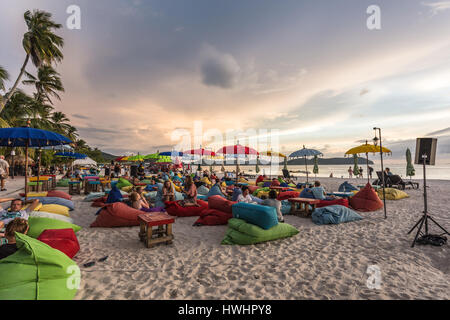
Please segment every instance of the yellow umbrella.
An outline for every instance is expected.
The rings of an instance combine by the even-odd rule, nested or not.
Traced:
[[[278,152],[272,151],[267,151],[260,153],[260,157],[261,156],[275,157],[286,158],[286,155],[282,154]]]
[[[370,144],[369,145],[366,139],[366,143],[357,147],[355,147],[349,150],[344,154],[347,155],[351,155],[366,154],[367,173],[368,181],[369,183],[369,172],[368,157],[368,153],[375,153],[373,154],[380,152],[380,148],[381,147]],[[391,150],[388,149],[384,147],[382,147],[382,152],[388,154],[392,154]]]

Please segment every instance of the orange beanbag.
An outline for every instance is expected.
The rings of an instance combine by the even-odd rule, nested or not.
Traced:
[[[72,200],[72,196],[67,193],[63,191],[57,190],[50,190],[52,191],[48,191],[47,197],[58,197],[63,198],[68,200]]]
[[[236,203],[237,202],[230,201],[218,195],[214,196],[212,196],[208,198],[208,208],[211,209],[215,209],[223,212],[232,214],[232,205]]]
[[[205,209],[207,210],[203,211],[200,217],[194,224],[194,226],[205,225],[225,225],[229,222],[227,221],[232,218],[232,213],[228,213],[215,209]]]
[[[248,186],[249,192],[252,193],[253,193],[257,190],[261,188],[260,186]]]
[[[334,205],[341,205],[346,207],[350,206],[349,205],[348,199],[342,198],[343,199],[327,200],[320,200],[320,203],[316,204],[317,209],[318,208]]]
[[[120,227],[137,226],[141,224],[138,221],[138,216],[144,214],[144,212],[133,208],[121,202],[118,202],[110,204],[106,204],[101,210],[95,221],[89,227],[103,227],[107,228],[112,227]]]
[[[280,201],[299,197],[300,193],[301,192],[293,191],[287,191],[283,192],[280,192],[277,198],[277,200],[279,200]]]
[[[71,259],[73,258],[80,249],[79,243],[73,229],[60,229],[54,230],[52,229],[48,229],[43,231],[37,239],[45,243],[51,247],[60,251],[64,253]]]
[[[188,207],[184,207],[180,205],[177,201],[169,201],[165,202],[165,205],[167,213],[173,216],[182,217],[196,216],[200,216],[202,212],[208,208],[208,203],[204,201],[200,200],[197,200],[197,202],[200,206],[201,207],[192,206]]]
[[[369,183],[367,185],[352,197],[350,198],[349,203],[352,208],[358,211],[367,212],[371,211],[375,211],[383,207],[383,203],[378,196],[376,192]]]

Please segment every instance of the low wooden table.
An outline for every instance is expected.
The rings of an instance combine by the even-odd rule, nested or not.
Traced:
[[[140,240],[144,242],[147,248],[151,248],[158,243],[164,242],[167,244],[171,244],[174,237],[172,233],[172,224],[176,221],[173,217],[163,212],[157,212],[153,213],[148,213],[137,216],[140,223],[140,229],[139,236]],[[158,227],[157,229],[153,229],[153,227]]]
[[[299,215],[303,217],[307,217],[311,215],[312,211],[314,211],[316,207],[317,204],[321,201],[317,199],[303,198],[291,198],[287,200],[292,204],[290,213],[294,215]],[[309,205],[313,208],[311,212],[309,209]]]

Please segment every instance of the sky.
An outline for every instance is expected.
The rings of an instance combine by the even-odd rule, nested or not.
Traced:
[[[56,21],[65,26],[57,32],[65,39],[64,61],[56,66],[66,90],[55,108],[67,114],[87,143],[115,155],[134,153],[146,154],[176,149],[205,147],[215,150],[224,145],[239,143],[252,146],[260,151],[272,149],[288,154],[303,147],[319,149],[326,157],[341,157],[349,149],[374,137],[374,126],[382,129],[383,144],[393,151],[392,159],[403,159],[407,146],[414,152],[416,137],[438,137],[438,162],[450,162],[450,37],[450,1],[414,0],[381,1],[349,0],[336,1],[266,0],[225,1],[221,0],[95,0],[21,0],[9,1],[1,0],[0,38],[2,42],[0,64],[11,74],[10,88],[18,73],[25,56],[21,43],[26,27],[22,16],[26,10],[39,9],[51,12]],[[66,25],[69,14],[65,12],[69,5],[78,5],[81,10],[81,30],[69,30]],[[374,3],[380,7],[381,30],[368,30],[366,9]],[[31,63],[26,70],[36,72]]]

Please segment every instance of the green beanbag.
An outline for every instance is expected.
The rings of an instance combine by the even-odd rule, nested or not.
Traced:
[[[122,189],[124,187],[133,186],[133,184],[127,180],[123,178],[119,178],[119,182],[116,185],[118,189]]]
[[[279,239],[290,237],[299,233],[297,229],[290,225],[285,223],[279,223],[275,226],[267,230],[265,230],[255,225],[247,223],[244,220],[233,218],[228,221],[228,229],[224,238],[221,244],[224,245],[233,245],[237,244],[242,245],[248,245]]]
[[[73,229],[75,233],[81,230],[80,226],[63,221],[59,220],[41,217],[29,217],[28,221],[29,227],[28,236],[34,238],[38,238],[43,231],[47,229],[69,229],[69,228]]]
[[[80,282],[78,265],[60,251],[55,249],[40,241],[29,237],[23,234],[16,233],[16,240],[18,251],[4,259],[0,260],[0,300],[69,300],[73,299],[77,291],[77,286]]]

